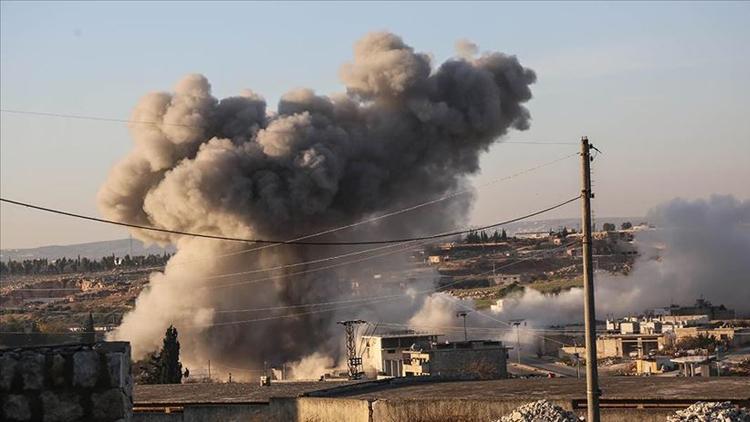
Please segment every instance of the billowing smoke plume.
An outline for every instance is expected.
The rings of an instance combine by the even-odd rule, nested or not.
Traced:
[[[691,305],[701,296],[715,304],[723,304],[736,310],[739,315],[750,314],[750,252],[750,200],[739,200],[731,196],[713,196],[706,200],[689,201],[676,199],[656,207],[648,213],[647,220],[656,226],[655,230],[638,232],[635,242],[640,253],[633,270],[627,275],[612,275],[600,270],[595,275],[596,293],[596,311],[599,318],[607,315],[622,316],[672,304]],[[503,301],[501,315],[505,318],[525,318],[540,326],[556,323],[582,321],[582,290],[575,289],[553,296],[546,296],[528,288],[523,296]]]
[[[173,229],[237,237],[287,239],[354,222],[379,212],[412,205],[462,187],[467,175],[477,172],[481,153],[510,129],[528,129],[530,116],[523,104],[531,98],[530,86],[535,80],[535,72],[523,67],[515,57],[497,53],[451,59],[434,69],[426,54],[418,53],[392,33],[371,33],[355,43],[353,60],[343,65],[340,74],[347,93],[323,97],[308,89],[296,89],[282,96],[275,113],[267,111],[264,99],[248,89],[237,96],[218,100],[212,96],[209,82],[201,75],[189,75],[178,83],[172,92],[145,95],[133,113],[131,129],[136,148],[115,167],[99,194],[100,209],[110,219]],[[230,256],[249,245],[137,231],[133,234],[146,241],[176,244],[178,251],[163,273],[155,275],[113,337],[131,340],[136,358],[158,347],[166,327],[172,323],[180,330],[184,357],[188,362],[206,359],[260,366],[269,357],[296,362],[316,351],[336,351],[341,338],[331,340],[332,313],[305,314],[298,309],[232,314],[216,312],[225,309],[271,307],[335,299],[341,290],[328,273],[282,278],[220,290],[213,286],[269,275],[265,273],[216,279],[215,274],[240,272],[298,262],[344,252],[341,248],[313,248],[281,246]],[[323,240],[379,238],[437,231],[455,226],[464,221],[471,200],[465,197],[446,206],[435,207],[319,238]],[[270,318],[256,323],[220,325],[231,321]],[[354,317],[359,310],[352,309],[348,316]]]

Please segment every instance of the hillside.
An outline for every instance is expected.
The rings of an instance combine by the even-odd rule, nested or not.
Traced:
[[[91,259],[98,259],[102,257],[111,255],[122,256],[129,254],[136,256],[138,255],[161,254],[165,252],[172,253],[176,250],[171,245],[163,249],[157,245],[151,245],[147,247],[140,241],[136,239],[132,239],[132,252],[131,250],[131,239],[118,239],[120,240],[103,241],[66,245],[54,245],[23,249],[4,249],[0,250],[0,260],[5,261],[12,260],[37,259],[47,258],[48,259],[85,257]]]

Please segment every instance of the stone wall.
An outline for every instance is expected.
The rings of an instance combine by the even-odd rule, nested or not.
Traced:
[[[103,421],[130,421],[132,410],[132,383],[130,367],[130,345],[126,342],[99,342],[101,343],[6,349],[0,350],[0,413],[2,421],[75,421],[80,420]]]
[[[436,376],[451,377],[451,376],[462,377],[487,378],[507,378],[506,359],[506,349],[502,347],[495,347],[493,348],[471,348],[437,349],[428,351],[430,357],[428,362],[430,375]]]

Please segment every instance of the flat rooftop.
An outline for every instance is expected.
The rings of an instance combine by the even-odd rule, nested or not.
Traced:
[[[271,397],[295,397],[308,392],[356,383],[358,381],[311,381],[289,382],[272,382],[270,386],[260,386],[259,382],[253,383],[201,383],[179,384],[149,385],[134,385],[133,402],[137,404],[165,404],[228,403],[269,402]]]
[[[444,334],[428,332],[388,332],[386,333],[377,334],[369,335],[363,335],[362,338],[403,338],[424,337],[433,336],[437,337],[440,336],[444,336]]]
[[[586,384],[584,379],[562,378],[537,378],[535,379],[501,379],[503,380],[399,383],[377,382],[362,383],[346,388],[336,388],[330,391],[319,391],[313,395],[320,396],[377,399],[474,399],[478,400],[541,399],[586,399]],[[603,399],[640,400],[644,399],[665,400],[693,399],[697,400],[750,400],[750,377],[720,377],[710,378],[690,377],[600,377],[600,385]]]
[[[341,397],[365,399],[412,399],[523,400],[549,399],[568,400],[585,400],[586,394],[585,380],[566,378],[511,379],[478,381],[437,381],[413,380],[401,378],[396,382],[391,380],[367,381],[276,382],[268,386],[261,386],[257,383],[148,385],[136,385],[134,389],[134,401],[135,405],[152,404],[248,403],[266,403],[273,397],[296,397],[305,395],[329,397]],[[744,377],[687,378],[683,377],[601,377],[600,384],[603,392],[602,399],[625,400],[717,400],[750,401],[750,378]]]

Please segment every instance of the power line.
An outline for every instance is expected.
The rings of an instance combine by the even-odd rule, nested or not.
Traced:
[[[385,246],[357,251],[347,253],[318,259],[277,266],[269,268],[259,268],[240,272],[220,274],[203,277],[205,279],[214,279],[221,278],[266,272],[307,265],[325,262],[347,257],[354,256],[385,249],[401,246],[403,244],[399,243],[397,244],[389,244]],[[391,254],[390,252],[382,255],[378,255],[364,259],[354,261],[356,262],[360,262],[374,258],[378,256],[383,256]],[[398,252],[401,250],[397,250],[392,253]]]
[[[438,198],[397,210],[391,211],[381,215],[338,227],[327,229],[323,231],[295,238],[289,240],[291,241],[304,240],[309,238],[331,233],[360,225],[369,223],[427,206],[458,196],[501,182],[509,180],[554,164],[578,155],[578,153],[573,153],[532,167],[521,170],[509,175],[495,179],[471,188],[453,192]],[[235,256],[268,248],[279,246],[279,244],[267,244],[269,245],[258,246],[229,253],[216,255],[208,258],[185,260],[178,260],[170,263],[170,265],[180,265],[192,262]],[[374,248],[360,252],[365,253],[377,250],[381,248]],[[361,262],[364,260],[357,260],[353,262]]]
[[[512,174],[486,182],[475,187],[456,191],[434,199],[380,215],[349,224],[287,240],[290,241],[299,241],[332,233],[364,224],[370,223],[390,217],[415,210],[430,205],[472,192],[477,189],[518,177],[524,174],[532,172],[578,155],[578,153],[573,153],[533,167],[527,168]],[[233,256],[277,246],[280,244],[271,244],[230,253],[217,256],[212,258]]]
[[[146,230],[185,236],[237,242],[252,243],[282,244],[320,246],[351,245],[366,245],[396,243],[403,243],[413,241],[437,239],[464,234],[475,231],[480,231],[512,223],[533,217],[553,210],[578,200],[582,196],[578,195],[565,201],[547,208],[519,217],[467,230],[456,231],[430,235],[396,239],[361,241],[326,242],[290,241],[263,239],[250,239],[206,234],[167,229],[104,219],[41,206],[0,197],[0,201],[24,207],[85,220]]]
[[[371,296],[351,305],[340,307],[336,307],[295,314],[273,316],[248,320],[234,321],[229,321],[213,324],[200,325],[207,328],[216,325],[230,325],[272,320],[277,319],[333,311],[355,307],[365,303],[373,303],[385,301],[392,299],[407,298],[414,296],[435,293],[443,291],[448,287],[454,285],[467,278],[478,277],[491,274],[493,269],[482,273],[456,277],[456,280],[435,289],[430,289],[413,292],[409,295],[403,294],[379,296]],[[504,269],[535,258],[537,257],[526,257],[499,267],[495,268],[495,270]],[[577,240],[558,247],[545,252],[551,252],[563,249],[575,244]],[[349,300],[335,301],[328,302],[328,304],[353,303]],[[299,307],[299,305],[286,305],[290,308]],[[256,309],[245,309],[243,310],[232,310],[235,311],[250,311]],[[281,306],[276,309],[278,310],[287,308]],[[311,306],[320,304],[313,303],[314,304],[305,304]]]
[[[255,269],[233,273],[219,274],[205,277],[203,278],[210,279],[223,278],[228,277],[266,272],[300,266],[304,265],[329,261],[345,257],[363,254],[393,247],[395,245],[389,245],[380,247],[357,251],[330,257],[284,265],[277,266],[272,268],[262,269]],[[403,250],[410,250],[408,249],[401,249],[371,256],[349,262],[345,262],[324,267],[307,270],[289,275],[295,275],[310,272],[318,271],[327,268],[333,268],[369,260],[399,252]],[[280,276],[272,276],[261,279],[252,280],[248,282],[243,282],[226,285],[217,286],[208,288],[220,288],[227,287],[231,285],[235,285],[250,284],[264,280],[273,280]],[[417,245],[423,244],[424,242],[411,241],[403,243],[413,243]],[[468,229],[468,231],[483,230],[482,227],[478,229]]]
[[[310,273],[317,272],[328,269],[336,268],[370,260],[404,251],[416,249],[414,248],[403,248],[405,249],[400,249],[353,260],[310,269],[304,270],[282,275],[272,276],[232,283],[215,286],[205,287],[207,289],[217,289],[237,286],[241,285],[254,284],[260,282]],[[420,246],[424,243],[419,243],[415,246]],[[365,252],[369,252],[373,250],[366,250]]]

